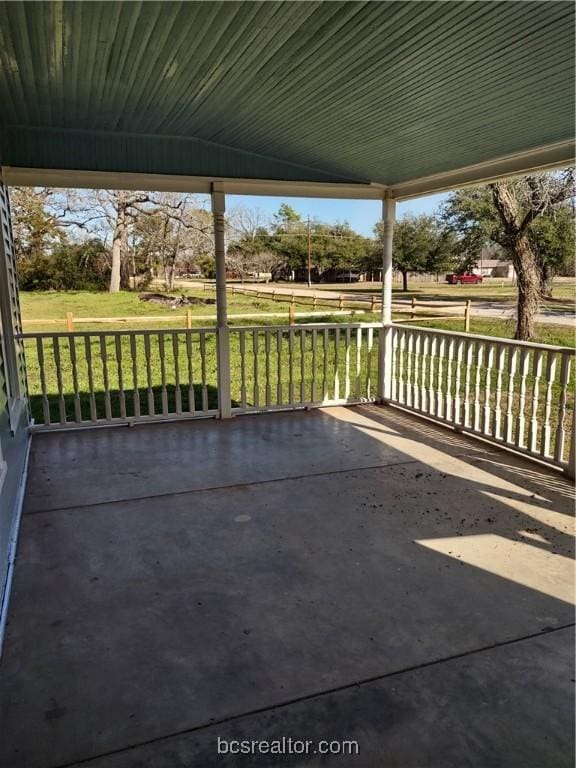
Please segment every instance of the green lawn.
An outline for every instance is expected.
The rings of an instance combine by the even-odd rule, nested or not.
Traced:
[[[184,316],[188,307],[173,310],[151,302],[140,301],[137,293],[126,291],[115,294],[80,291],[76,292],[29,292],[21,291],[20,297],[24,330],[29,332],[66,330],[66,314],[71,311],[75,317],[110,318],[133,317],[180,317],[174,321],[174,327],[185,327]],[[236,314],[266,312],[283,313],[288,320],[288,304],[276,302],[267,298],[256,298],[239,295],[232,295],[228,293],[228,310],[231,315]],[[103,330],[156,327],[153,323],[136,322],[132,323],[113,320],[109,323],[74,323],[74,330]],[[214,304],[189,306],[194,325],[210,326],[215,324],[216,309]],[[202,299],[214,299],[214,291],[197,289],[177,291],[174,295],[193,296]],[[307,312],[311,309],[309,305],[296,303],[294,310]],[[41,319],[62,321],[57,324],[51,323],[42,324],[27,322]],[[212,316],[213,320],[194,320],[198,316]],[[167,320],[158,323],[158,327],[171,327]],[[281,317],[273,322],[283,322]],[[253,322],[247,319],[245,323]]]

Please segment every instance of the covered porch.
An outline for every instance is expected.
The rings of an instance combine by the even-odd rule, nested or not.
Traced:
[[[227,764],[421,768],[572,765],[573,601],[569,476],[574,472],[573,349],[396,325],[391,317],[393,242],[397,200],[563,166],[574,160],[574,7],[568,3],[13,3],[2,5],[0,113],[0,643],[5,636],[0,674],[1,768],[168,768]],[[211,195],[218,321],[214,327],[29,334],[22,331],[8,185],[160,190]],[[225,217],[227,194],[321,197],[381,201],[383,225],[381,316],[378,323],[233,327],[227,313]],[[218,755],[218,740],[287,740],[356,742],[358,753]]]
[[[7,768],[36,768],[87,765],[102,768],[243,765],[479,766],[572,765],[573,640],[572,517],[571,485],[561,475],[388,406],[361,406],[248,416],[227,421],[138,425],[131,429],[96,429],[34,436],[0,693],[4,716],[0,763]],[[218,755],[218,740],[282,741],[350,741],[358,744],[358,754]]]

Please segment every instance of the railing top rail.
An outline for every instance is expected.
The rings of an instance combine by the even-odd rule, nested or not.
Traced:
[[[390,327],[401,329],[405,331],[415,332],[423,334],[431,334],[466,339],[473,339],[510,346],[534,349],[545,351],[554,351],[576,355],[576,348],[570,347],[529,342],[493,336],[485,336],[477,334],[458,332],[412,325],[408,327],[402,324],[398,324],[392,323]]]
[[[229,326],[229,331],[253,331],[257,330],[262,331],[266,330],[275,331],[285,331],[301,329],[301,328],[322,330],[323,329],[341,329],[382,328],[382,323],[298,323],[291,325],[271,325]]]
[[[81,338],[92,336],[94,337],[133,336],[151,335],[161,333],[165,334],[170,333],[190,334],[203,332],[215,334],[217,331],[217,326],[210,326],[208,327],[196,327],[188,329],[180,327],[148,329],[123,329],[101,330],[89,330],[68,332],[55,330],[56,331],[27,332],[15,334],[15,339],[60,338],[74,337]]]

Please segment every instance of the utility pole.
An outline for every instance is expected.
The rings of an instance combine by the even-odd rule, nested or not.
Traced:
[[[311,229],[310,216],[308,216],[307,221],[307,236],[308,258],[308,266],[307,270],[308,278],[308,287],[311,287]]]

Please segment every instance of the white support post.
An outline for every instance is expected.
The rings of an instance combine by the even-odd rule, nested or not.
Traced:
[[[212,197],[211,195],[214,232],[216,272],[217,343],[218,350],[217,354],[218,398],[219,418],[224,419],[231,417],[231,387],[230,344],[227,311],[225,250],[225,195],[223,189],[218,189],[218,185],[212,184]]]
[[[392,366],[392,292],[393,274],[392,267],[393,237],[395,218],[396,200],[387,191],[383,200],[383,260],[382,283],[382,329],[380,333],[379,348],[379,367],[378,394],[380,402],[386,402],[390,400],[391,394]]]

